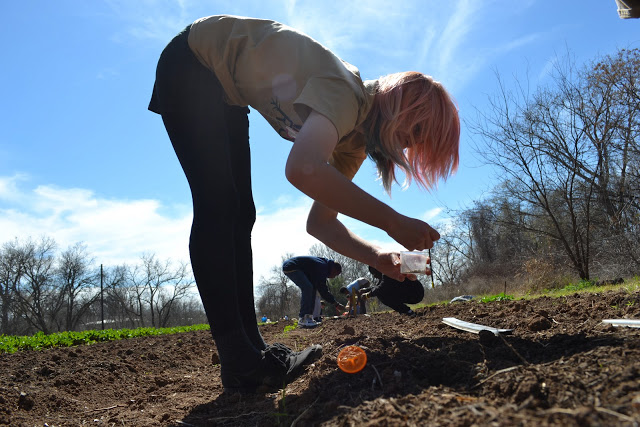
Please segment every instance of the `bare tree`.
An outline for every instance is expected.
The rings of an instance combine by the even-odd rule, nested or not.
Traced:
[[[83,317],[89,310],[91,306],[100,296],[99,290],[97,288],[99,277],[95,271],[92,271],[92,261],[87,254],[85,245],[77,243],[59,255],[56,270],[57,279],[60,283],[60,289],[63,294],[64,300],[63,312],[64,318],[64,330],[75,330]]]
[[[5,334],[10,334],[15,331],[14,326],[17,314],[15,304],[15,291],[18,287],[24,273],[23,254],[19,243],[16,239],[15,241],[5,243],[0,251],[0,335]]]
[[[292,316],[298,312],[299,307],[300,291],[288,278],[283,272],[282,263],[271,268],[271,275],[267,278],[261,277],[259,284],[260,297],[258,298],[257,305],[258,312],[270,318],[282,318],[286,315]],[[282,262],[292,257],[292,254],[287,254],[282,257]]]
[[[477,149],[488,164],[496,166],[505,179],[502,189],[528,216],[522,225],[557,244],[580,277],[586,279],[590,278],[590,264],[594,256],[593,234],[597,225],[603,221],[602,211],[610,218],[620,217],[621,205],[611,197],[612,183],[617,182],[630,163],[625,157],[632,154],[628,144],[617,143],[622,115],[617,113],[621,102],[608,85],[597,86],[593,67],[577,71],[571,60],[558,61],[553,78],[554,86],[540,88],[531,97],[522,86],[516,85],[516,91],[507,90],[499,75],[500,94],[492,99],[488,112],[478,112],[478,120],[470,127],[485,143]],[[630,200],[627,191],[622,199]],[[627,147],[621,150],[616,147]]]
[[[148,308],[148,315],[151,325],[155,327],[166,325],[170,318],[171,311],[175,302],[185,297],[193,286],[194,282],[189,273],[187,265],[183,263],[175,269],[170,260],[160,261],[152,253],[141,257],[142,264],[137,266],[130,270],[129,279],[132,289],[135,294],[135,299],[137,306],[137,312],[142,326],[144,326],[145,318],[145,308]]]
[[[56,256],[56,243],[52,238],[43,237],[37,242],[30,240],[23,243],[17,240],[6,243],[0,248],[0,334],[25,334],[41,331],[48,334],[55,331],[76,330],[80,327],[94,327],[102,321],[103,310],[108,324],[112,327],[122,326],[137,327],[144,326],[146,322],[157,327],[201,321],[204,316],[201,304],[192,291],[194,281],[187,264],[181,263],[175,266],[168,260],[162,263],[152,255],[142,256],[142,263],[132,269],[125,265],[105,269],[102,278],[93,265],[93,261],[83,244],[77,243]],[[103,285],[104,291],[101,298],[99,283]]]
[[[56,283],[54,275],[54,250],[56,246],[55,242],[50,238],[42,237],[38,243],[30,241],[19,247],[23,266],[23,273],[20,280],[16,285],[14,289],[15,300],[18,312],[30,327],[30,331],[41,331],[49,334],[54,326],[53,321],[61,310],[63,305],[62,293]]]
[[[470,231],[464,228],[465,224],[458,219],[452,224],[441,232],[441,237],[436,243],[431,251],[431,259],[433,279],[438,285],[450,288],[460,286],[463,275],[471,265],[473,241]]]
[[[605,56],[594,62],[590,71],[586,76],[590,103],[606,104],[605,115],[592,114],[590,125],[593,133],[609,135],[606,145],[594,138],[593,145],[601,155],[603,167],[598,178],[598,195],[608,222],[602,226],[607,231],[597,236],[603,247],[603,253],[610,254],[603,262],[616,265],[622,273],[635,273],[640,265],[640,81],[640,49],[621,49],[614,54]]]
[[[173,271],[173,278],[165,283],[158,294],[158,300],[154,305],[159,323],[159,327],[166,327],[172,325],[183,324],[179,322],[179,316],[185,313],[180,313],[181,303],[187,300],[193,299],[193,292],[195,281],[191,273],[190,267],[187,263],[181,262]],[[203,314],[203,307],[200,312]]]
[[[130,267],[126,265],[122,265],[110,268],[104,270],[105,306],[108,320],[116,325],[135,327],[142,326],[140,318],[141,314],[140,300],[137,293],[127,280],[130,275]]]

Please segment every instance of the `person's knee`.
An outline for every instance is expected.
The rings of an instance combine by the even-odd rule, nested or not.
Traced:
[[[407,297],[405,302],[411,304],[416,304],[422,301],[424,297],[424,288],[421,286],[411,289],[411,291],[407,293]]]

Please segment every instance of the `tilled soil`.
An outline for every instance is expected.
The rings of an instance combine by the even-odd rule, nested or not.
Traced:
[[[542,298],[532,300],[485,303],[470,301],[419,309],[415,318],[389,313],[325,320],[320,328],[285,330],[286,321],[263,326],[262,332],[267,342],[282,342],[298,350],[312,343],[323,344],[323,357],[281,392],[263,395],[225,394],[220,383],[216,351],[208,331],[149,337],[79,347],[0,355],[0,423],[15,426],[159,426],[194,426],[217,425],[240,426],[358,426],[467,425],[525,426],[572,425],[632,426],[640,424],[640,329],[602,324],[602,319],[640,318],[640,292],[615,291],[602,294],[577,294],[560,299]],[[357,375],[340,372],[335,361],[341,348],[354,343],[367,350],[368,364]],[[455,329],[441,322],[445,316],[498,328],[513,329],[512,334],[496,336],[490,333],[476,334]]]

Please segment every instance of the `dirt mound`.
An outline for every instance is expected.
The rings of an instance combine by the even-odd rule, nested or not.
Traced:
[[[389,313],[325,320],[319,329],[284,331],[287,323],[268,324],[261,329],[267,342],[281,342],[298,349],[313,343],[323,344],[324,354],[303,376],[278,393],[256,396],[223,394],[215,348],[208,331],[141,338],[81,347],[0,355],[0,423],[15,426],[75,426],[79,425],[152,426],[162,425],[299,426],[514,425],[542,426],[549,425],[638,425],[640,421],[640,329],[609,326],[601,322],[608,318],[640,318],[640,293],[612,292],[604,294],[578,294],[561,299],[542,298],[530,301],[462,302],[418,310],[415,318]],[[367,350],[368,365],[358,374],[345,374],[337,368],[336,358],[341,347],[354,343]],[[511,335],[472,334],[441,323],[445,316],[498,328],[513,329]]]

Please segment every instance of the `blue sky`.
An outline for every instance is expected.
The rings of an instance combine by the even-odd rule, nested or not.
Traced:
[[[570,50],[579,64],[620,48],[640,48],[640,20],[620,20],[614,0],[502,0],[297,1],[255,0],[214,1],[196,0],[49,0],[0,1],[2,65],[0,71],[0,242],[46,235],[55,239],[61,249],[82,241],[99,264],[135,263],[144,252],[175,260],[188,260],[187,244],[192,211],[189,189],[159,117],[147,111],[157,60],[167,41],[194,19],[213,14],[232,14],[277,20],[303,31],[358,68],[365,80],[396,71],[417,70],[432,75],[446,86],[458,102],[463,124],[460,171],[432,193],[395,187],[391,199],[384,192],[368,160],[353,181],[403,214],[425,219],[437,228],[446,221],[445,209],[466,207],[496,183],[494,176],[473,153],[470,135],[463,122],[487,106],[487,96],[496,92],[496,71],[507,83],[517,76],[535,86],[546,83],[554,59]],[[280,138],[255,111],[250,116],[254,195],[259,214],[253,237],[256,284],[288,252],[303,255],[316,242],[303,229],[311,201],[285,181],[284,167],[290,143]],[[400,249],[385,233],[348,218],[342,218],[354,232],[389,249]]]

